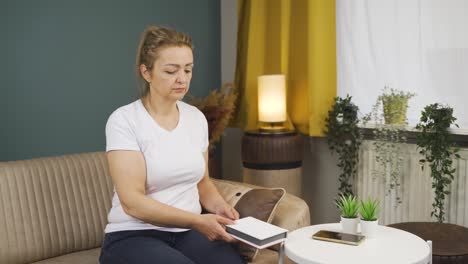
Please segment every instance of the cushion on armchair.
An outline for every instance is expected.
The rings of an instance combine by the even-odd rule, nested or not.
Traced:
[[[284,196],[286,192],[283,188],[269,189],[261,189],[252,189],[246,192],[242,195],[239,195],[240,199],[235,203],[234,208],[239,212],[240,218],[251,216],[266,222],[271,223],[274,215],[274,212],[279,202]],[[244,258],[250,262],[254,259],[259,250],[243,243],[239,243],[239,251]]]
[[[241,218],[251,216],[263,221],[270,223],[272,222],[275,210],[277,208],[278,204],[287,192],[281,188],[254,188],[247,185],[241,185],[233,184],[226,186],[226,182],[221,186],[217,185],[218,189],[229,204],[233,206],[239,213]],[[244,258],[250,262],[254,259],[259,250],[242,243],[239,243],[239,251]],[[218,181],[214,181],[216,185]]]
[[[240,199],[234,204],[234,208],[239,212],[241,218],[251,216],[263,221],[270,223],[273,218],[273,213],[277,206],[279,201],[283,198],[286,192],[283,188],[274,188],[270,189],[264,188],[260,188],[258,189],[253,189],[248,191],[242,195],[239,195]]]

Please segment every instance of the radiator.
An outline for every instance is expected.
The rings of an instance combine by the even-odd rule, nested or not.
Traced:
[[[379,223],[384,225],[402,222],[415,221],[436,221],[435,217],[431,217],[432,205],[434,198],[433,191],[431,185],[430,168],[426,165],[423,171],[419,162],[422,157],[419,153],[415,144],[401,144],[400,147],[404,159],[402,176],[400,180],[399,197],[402,199],[400,205],[396,201],[396,191],[389,193],[385,187],[385,179],[378,177],[376,178],[372,176],[372,171],[376,165],[375,158],[375,151],[373,151],[372,141],[366,139],[363,143],[360,153],[360,160],[357,178],[355,180],[355,186],[358,197],[365,199],[368,197],[380,199],[381,212],[379,218]],[[445,202],[446,222],[468,227],[468,172],[467,167],[468,149],[461,149],[459,153],[461,158],[453,162],[456,169],[455,178],[450,187],[451,194],[446,197]]]

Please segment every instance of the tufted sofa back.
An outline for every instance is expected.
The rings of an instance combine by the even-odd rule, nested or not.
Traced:
[[[0,162],[0,263],[28,263],[77,251],[99,247],[103,239],[103,234],[104,227],[107,222],[107,213],[111,205],[111,197],[113,193],[113,188],[107,165],[106,157],[104,152],[89,153],[11,162]]]
[[[107,222],[107,214],[110,208],[113,189],[105,152],[96,152],[9,162],[0,162],[0,264],[22,264],[43,260],[39,263],[97,264],[100,246],[104,236],[103,230]],[[310,224],[310,215],[308,206],[303,200],[287,193],[278,205],[272,223],[289,230],[293,230]],[[238,195],[258,186],[222,180],[213,180],[223,198],[232,203],[239,199]],[[268,249],[263,249],[253,263],[258,264],[275,263],[278,258],[277,253]]]

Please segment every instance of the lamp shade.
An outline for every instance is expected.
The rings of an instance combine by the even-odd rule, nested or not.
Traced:
[[[259,121],[264,122],[282,122],[286,121],[286,94],[285,79],[285,75],[263,75],[258,77],[258,97]]]

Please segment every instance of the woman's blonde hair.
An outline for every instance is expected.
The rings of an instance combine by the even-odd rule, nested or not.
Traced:
[[[145,97],[149,92],[149,85],[140,73],[140,65],[144,64],[148,70],[152,70],[154,63],[157,59],[160,51],[164,48],[178,46],[186,46],[193,50],[192,40],[190,36],[182,32],[179,32],[173,29],[160,26],[148,26],[142,34],[140,40],[138,47],[136,59],[136,67],[137,77],[139,81],[139,85],[140,97]]]

